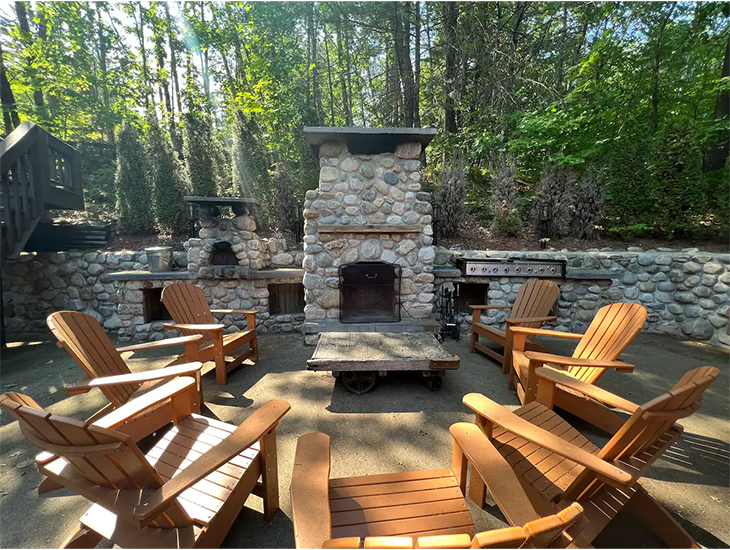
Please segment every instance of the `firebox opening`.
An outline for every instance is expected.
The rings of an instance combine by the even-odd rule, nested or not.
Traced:
[[[143,295],[143,304],[144,322],[148,323],[156,321],[163,321],[172,320],[172,318],[165,306],[161,300],[162,288],[147,288],[142,289]]]
[[[481,283],[458,283],[457,288],[457,302],[458,310],[462,312],[470,312],[469,307],[471,305],[482,305],[487,304],[487,290],[489,289],[489,285]]]
[[[340,288],[340,321],[344,323],[387,322],[400,322],[399,286],[400,276],[400,266],[379,262],[359,262],[340,268],[341,281]]]
[[[214,251],[211,255],[210,262],[211,265],[238,265],[238,260],[235,253],[231,250],[231,243],[227,241],[218,241],[213,244]]]
[[[272,284],[268,285],[269,295],[269,311],[272,315],[277,314],[298,314],[303,312],[305,307],[304,290],[302,283],[283,283],[279,284]]]

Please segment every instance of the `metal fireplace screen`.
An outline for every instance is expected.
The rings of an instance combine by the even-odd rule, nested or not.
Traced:
[[[340,321],[344,323],[389,322],[400,322],[400,309],[399,305],[400,287],[400,266],[381,262],[357,262],[340,268]]]

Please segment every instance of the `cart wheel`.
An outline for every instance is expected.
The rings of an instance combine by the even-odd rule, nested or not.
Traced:
[[[373,371],[343,371],[341,375],[341,379],[347,390],[358,395],[364,394],[370,391],[374,388],[377,378],[377,372]]]
[[[428,388],[432,391],[437,391],[441,388],[442,384],[442,376],[431,376],[426,379],[426,384]]]

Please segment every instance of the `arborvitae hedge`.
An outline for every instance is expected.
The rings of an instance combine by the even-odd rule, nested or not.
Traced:
[[[147,156],[141,140],[139,130],[131,123],[125,120],[118,134],[117,141],[117,167],[115,177],[115,182],[120,229],[125,233],[138,235],[152,233],[154,229],[154,218],[152,206],[152,187],[150,182]]]
[[[293,183],[288,173],[282,164],[277,164],[275,171],[274,179],[275,185],[275,218],[277,226],[280,231],[285,230],[290,230],[293,226],[295,219],[294,210],[296,206],[296,200],[293,191]]]
[[[187,112],[183,116],[183,149],[185,162],[190,179],[193,196],[217,196],[217,192],[214,165],[215,153],[212,135],[212,120],[210,114],[197,110]]]
[[[153,114],[147,117],[148,128],[146,144],[150,162],[151,177],[154,194],[154,211],[158,226],[163,231],[169,233],[176,233],[184,231],[186,224],[184,197],[189,191],[190,185],[187,172],[182,164],[173,148],[169,134],[162,129],[157,119]]]
[[[671,119],[661,127],[654,137],[648,161],[649,180],[654,202],[653,215],[655,228],[672,237],[679,232],[686,232],[699,224],[699,217],[706,212],[707,200],[704,181],[701,171],[701,156],[695,138],[692,124],[687,121]]]

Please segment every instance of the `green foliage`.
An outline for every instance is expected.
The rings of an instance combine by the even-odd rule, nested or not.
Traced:
[[[191,191],[194,196],[214,196],[218,194],[216,175],[214,167],[215,157],[215,152],[212,134],[213,130],[211,116],[205,112],[197,111],[188,111],[183,116],[183,154],[191,185]]]
[[[492,233],[498,237],[517,237],[521,234],[523,222],[517,209],[508,210],[507,208],[497,210],[495,213],[492,224]]]
[[[638,238],[650,236],[654,228],[646,224],[635,224],[628,226],[620,226],[609,228],[609,232],[617,235],[623,239],[630,240]]]
[[[295,221],[294,209],[296,208],[297,204],[293,191],[293,185],[291,179],[285,169],[282,165],[277,165],[274,175],[275,189],[275,220],[278,231],[287,230],[291,230]]]
[[[679,232],[688,232],[699,223],[701,216],[706,212],[707,197],[701,170],[701,154],[697,146],[691,123],[683,120],[671,119],[659,129],[654,138],[649,155],[647,167],[654,205],[653,214],[654,226],[671,237]]]
[[[119,224],[122,231],[132,235],[147,234],[153,231],[154,225],[153,205],[151,200],[152,190],[150,179],[148,158],[142,142],[138,128],[131,122],[125,120],[117,136],[117,166],[115,178],[115,183],[117,198],[117,209],[119,216]]]
[[[84,197],[88,214],[94,219],[107,222],[113,220],[116,200],[115,180],[116,164],[114,147],[105,143],[84,141],[75,144],[80,153],[81,163],[81,175],[84,188]]]
[[[147,118],[146,148],[150,162],[150,172],[152,184],[154,201],[154,212],[158,227],[165,233],[178,233],[184,231],[186,224],[184,197],[190,187],[187,172],[174,151],[170,137],[159,124],[155,115],[151,112]]]
[[[463,216],[467,171],[463,152],[456,150],[452,156],[446,168],[442,169],[441,184],[438,188],[437,197],[437,203],[440,207],[439,230],[444,237],[452,237],[457,235]]]

